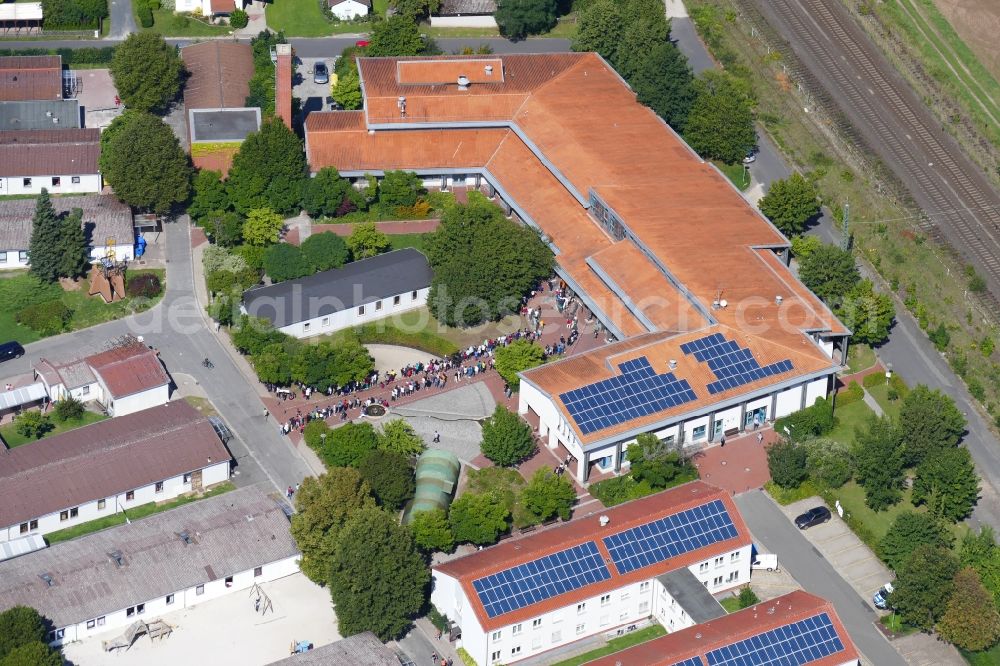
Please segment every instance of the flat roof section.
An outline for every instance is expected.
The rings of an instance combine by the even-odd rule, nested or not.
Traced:
[[[457,85],[459,77],[465,77],[470,84],[495,84],[504,82],[503,62],[499,57],[490,59],[439,59],[412,61],[402,60],[397,62],[397,80],[402,85]]]
[[[47,130],[65,128],[81,128],[82,124],[79,104],[78,100],[55,100],[39,101],[18,101],[0,102],[0,131],[9,130]]]
[[[657,579],[697,625],[726,615],[728,613],[715,598],[710,594],[706,588],[686,567],[660,576]]]
[[[192,143],[230,142],[243,141],[247,135],[260,129],[261,118],[259,108],[250,107],[248,108],[206,109],[189,109],[189,116]]]

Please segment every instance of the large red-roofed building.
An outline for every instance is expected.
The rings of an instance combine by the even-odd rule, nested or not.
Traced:
[[[673,632],[726,614],[712,596],[750,581],[752,538],[729,494],[700,480],[553,526],[433,567],[432,604],[452,621],[464,647],[479,664],[513,663],[591,636],[629,630],[653,618]]]

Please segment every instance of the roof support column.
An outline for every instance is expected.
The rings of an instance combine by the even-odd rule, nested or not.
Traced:
[[[808,383],[804,382],[801,386],[801,392],[800,409],[805,409],[807,405],[807,389]]]
[[[774,392],[771,396],[771,402],[769,411],[768,416],[769,420],[773,423],[776,419],[776,412],[777,404],[778,392]]]
[[[716,432],[715,427],[716,415],[714,411],[709,414],[708,422],[709,434],[708,442],[714,442],[717,438],[719,433]]]
[[[615,454],[614,463],[613,467],[616,474],[621,472],[621,462],[623,449],[623,445],[620,440],[615,447]]]
[[[590,467],[589,452],[584,451],[581,456],[577,461],[577,478],[580,483],[586,483],[589,476],[589,465]]]
[[[746,420],[746,401],[740,403],[739,432],[745,432]]]

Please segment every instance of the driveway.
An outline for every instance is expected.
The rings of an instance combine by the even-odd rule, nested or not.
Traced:
[[[331,52],[329,56],[321,54],[317,56],[300,57],[296,67],[297,71],[293,83],[293,96],[301,100],[303,112],[303,120],[310,112],[330,109],[333,68],[337,55]],[[330,82],[321,84],[314,81],[314,66],[320,62],[324,63],[328,68],[330,75]]]
[[[133,12],[131,0],[110,0],[109,6],[111,27],[107,39],[123,40],[130,34],[138,31]]]

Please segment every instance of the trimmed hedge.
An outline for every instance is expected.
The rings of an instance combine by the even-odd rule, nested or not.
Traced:
[[[152,11],[146,3],[140,1],[136,8],[136,12],[141,26],[144,28],[149,28],[153,26],[154,22]]]
[[[88,65],[109,64],[113,58],[115,47],[87,47],[76,49],[63,48],[55,49],[29,48],[23,49],[0,49],[0,56],[22,56],[55,55],[61,56],[64,65]]]
[[[856,381],[852,381],[845,390],[844,389],[837,393],[837,405],[841,407],[863,400],[864,396],[864,390]]]
[[[153,298],[159,295],[162,290],[162,286],[157,275],[150,273],[140,273],[128,279],[127,290],[128,296],[135,297]]]
[[[74,312],[60,300],[52,300],[26,307],[17,313],[16,318],[18,323],[26,326],[43,335],[54,335],[65,330]]]

